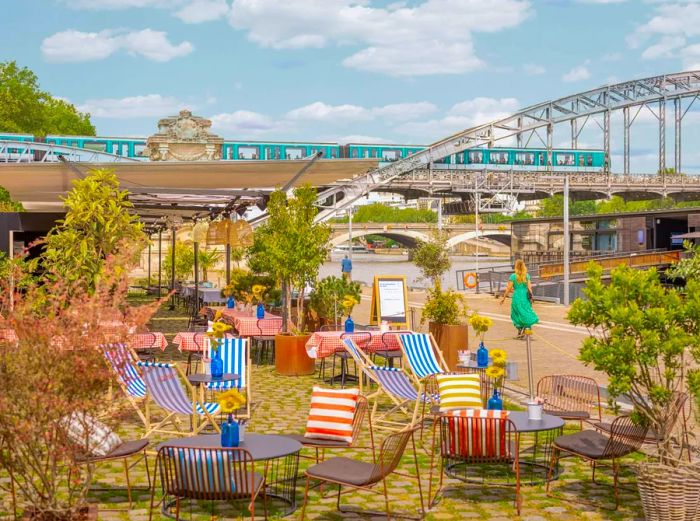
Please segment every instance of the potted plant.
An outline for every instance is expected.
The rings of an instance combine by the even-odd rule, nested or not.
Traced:
[[[571,324],[584,325],[596,333],[585,339],[580,351],[581,360],[609,376],[608,390],[613,408],[618,396],[625,395],[632,403],[637,421],[647,425],[657,438],[658,456],[640,465],[637,479],[646,519],[696,519],[700,512],[700,464],[691,465],[679,462],[678,445],[683,451],[683,440],[674,440],[672,428],[682,411],[673,406],[680,393],[687,392],[697,404],[700,399],[700,372],[697,368],[700,361],[700,280],[690,277],[684,292],[663,287],[655,269],[642,271],[623,266],[612,270],[609,284],[602,281],[602,268],[593,264],[588,269],[589,280],[584,291],[586,298],[575,301],[568,315]]]
[[[450,370],[455,370],[458,363],[458,351],[468,349],[468,327],[466,323],[466,304],[463,296],[452,290],[442,291],[441,277],[448,271],[451,265],[447,249],[447,234],[441,231],[434,230],[429,241],[420,242],[413,255],[413,262],[420,270],[424,278],[430,281],[433,287],[428,290],[421,319],[421,324],[429,321],[429,331],[433,334]]]
[[[316,205],[317,190],[308,184],[294,189],[292,198],[280,189],[272,193],[267,207],[269,219],[255,230],[253,244],[249,251],[248,265],[256,273],[264,273],[279,281],[282,289],[283,326],[275,341],[275,359],[278,372],[285,375],[310,374],[314,372],[314,361],[306,353],[305,345],[310,335],[306,334],[305,309],[306,288],[315,282],[319,269],[327,257],[330,229],[326,224],[314,222],[318,212]],[[296,314],[291,313],[296,307]]]
[[[345,278],[333,276],[328,276],[318,281],[310,295],[309,306],[317,315],[321,325],[328,324],[338,324],[342,315],[342,303],[345,298],[349,296],[359,302],[361,294],[361,286],[359,282],[349,280]]]

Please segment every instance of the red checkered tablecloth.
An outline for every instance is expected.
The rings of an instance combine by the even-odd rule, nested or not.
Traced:
[[[146,333],[139,333],[130,336],[129,343],[132,348],[136,350],[143,349],[159,348],[164,351],[168,344],[168,343],[163,333],[157,332],[148,332]]]
[[[176,344],[181,352],[187,352],[192,351],[197,352],[206,350],[209,344],[207,335],[203,332],[179,332],[173,339],[173,343]],[[227,334],[226,338],[236,338],[231,334]]]
[[[257,317],[252,315],[250,311],[244,311],[236,309],[222,308],[223,315],[228,322],[232,323],[240,337],[265,336],[274,336],[281,330],[282,324],[282,318],[276,315],[265,312],[265,319],[257,319]]]
[[[311,358],[323,358],[331,355],[336,352],[344,350],[344,345],[342,341],[345,337],[353,339],[356,345],[368,353],[372,353],[381,350],[400,350],[399,335],[403,334],[412,333],[409,331],[390,331],[386,332],[376,331],[356,331],[353,333],[346,333],[342,331],[321,331],[313,334],[307,342],[306,346],[307,352]]]

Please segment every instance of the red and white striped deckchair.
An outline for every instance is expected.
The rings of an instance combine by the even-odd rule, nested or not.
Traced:
[[[147,436],[154,432],[162,432],[172,434],[197,434],[208,424],[212,425],[216,431],[220,431],[219,427],[212,417],[219,409],[219,403],[200,403],[195,400],[193,389],[180,368],[175,364],[144,362],[138,362],[137,366],[142,369],[148,395],[154,402],[168,413],[166,417],[155,425],[151,424],[149,401],[146,401]],[[190,430],[185,432],[181,429],[178,414],[190,416]],[[166,430],[161,427],[167,423],[171,423],[175,427],[175,431]],[[180,380],[184,382],[189,393],[189,398],[185,392]],[[200,423],[199,419],[206,419]]]

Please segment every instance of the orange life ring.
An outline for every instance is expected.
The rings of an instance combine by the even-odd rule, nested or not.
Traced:
[[[465,287],[467,288],[472,289],[476,287],[478,282],[477,275],[475,272],[466,272],[463,276],[463,282]]]

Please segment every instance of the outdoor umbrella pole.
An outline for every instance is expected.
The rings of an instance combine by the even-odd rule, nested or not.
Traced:
[[[171,229],[171,278],[170,282],[171,302],[169,307],[170,311],[175,309],[175,299],[174,295],[175,281],[175,262],[176,234],[176,230],[174,224]]]
[[[230,284],[231,272],[231,246],[229,242],[225,245],[226,255],[226,261],[225,265],[226,271],[226,284],[228,285]]]
[[[152,250],[151,237],[149,234],[148,241],[148,246],[147,269],[147,294],[151,293],[150,292],[151,282],[151,262]]]
[[[528,371],[528,381],[530,400],[534,401],[535,396],[534,391],[533,379],[532,370],[532,361],[531,338],[531,331],[527,331],[525,336],[526,340],[527,361]]]
[[[199,310],[199,274],[198,257],[199,245],[198,241],[193,243],[194,259],[194,299],[193,316],[195,316]]]
[[[158,283],[157,294],[159,299],[161,296],[162,274],[161,266],[162,258],[162,229],[159,229],[158,234]]]

